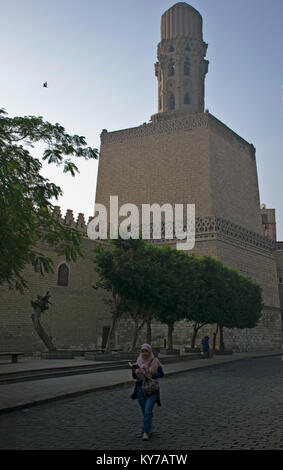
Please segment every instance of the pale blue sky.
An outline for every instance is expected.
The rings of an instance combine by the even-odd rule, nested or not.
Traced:
[[[62,124],[68,132],[84,135],[91,146],[99,147],[101,129],[115,130],[136,126],[148,121],[151,115],[157,112],[157,83],[154,71],[157,45],[160,39],[160,17],[175,2],[168,0],[10,0],[0,0],[1,22],[0,32],[1,60],[0,88],[1,104],[10,115],[42,115],[44,119]],[[189,3],[199,11],[203,18],[204,39],[208,44],[207,58],[210,62],[206,82],[206,107],[215,116],[256,147],[256,152],[261,203],[276,209],[278,238],[283,240],[283,206],[282,202],[283,146],[283,0],[195,0]],[[80,162],[80,174],[74,179],[55,166],[44,169],[44,173],[63,188],[64,195],[59,201],[64,213],[68,207],[73,209],[75,215],[83,211],[87,218],[92,215],[96,186],[97,162]],[[48,90],[41,87],[44,81],[48,81]]]

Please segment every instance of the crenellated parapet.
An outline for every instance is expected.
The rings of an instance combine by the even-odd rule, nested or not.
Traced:
[[[85,216],[83,213],[79,213],[76,219],[75,218],[72,210],[70,209],[67,210],[65,216],[62,216],[61,207],[59,206],[54,206],[54,213],[60,220],[63,224],[67,225],[76,230],[80,232],[81,232],[84,237],[88,237],[87,232],[87,226],[89,222],[94,218],[90,216],[87,223],[86,222]]]

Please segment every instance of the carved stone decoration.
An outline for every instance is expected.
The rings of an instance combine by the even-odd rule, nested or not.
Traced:
[[[274,241],[260,234],[248,230],[243,227],[225,219],[213,217],[204,217],[200,218],[196,218],[196,238],[202,238],[203,235],[214,234],[220,237],[229,237],[230,239],[234,239],[237,243],[246,246],[252,246],[261,250],[274,251],[276,246]]]
[[[121,143],[133,139],[156,135],[167,134],[181,130],[187,131],[202,127],[205,128],[210,128],[228,142],[236,141],[242,150],[246,152],[248,157],[255,161],[255,147],[241,137],[218,119],[208,112],[189,115],[185,112],[179,111],[172,111],[167,113],[163,112],[152,115],[150,123],[145,123],[141,126],[110,132],[101,132],[101,144],[112,144]]]
[[[144,239],[145,238],[153,242],[158,240],[163,243],[172,240],[176,242],[178,238],[176,234],[182,231],[188,233],[190,238],[195,231],[195,237],[196,241],[206,238],[215,238],[219,239],[224,238],[228,238],[232,241],[244,247],[252,247],[262,251],[264,250],[270,253],[277,249],[278,243],[258,233],[250,231],[243,227],[225,219],[223,219],[211,216],[196,218],[194,225],[192,222],[188,228],[186,221],[182,222],[178,222],[175,224],[161,223],[161,227],[159,231],[159,226],[154,226],[151,222],[150,226],[143,226]],[[137,239],[142,227],[131,227],[131,233],[137,237]],[[110,232],[108,231],[107,237],[110,238]]]
[[[208,113],[204,113],[191,115],[181,115],[177,111],[175,116],[170,113],[167,117],[166,113],[162,113],[152,116],[152,123],[142,125],[138,127],[117,131],[105,133],[102,133],[101,138],[101,144],[120,143],[126,140],[137,138],[141,138],[146,136],[173,132],[180,129],[189,130],[199,127],[208,127]]]

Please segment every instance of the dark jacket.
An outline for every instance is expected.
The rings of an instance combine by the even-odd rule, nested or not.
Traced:
[[[164,374],[163,370],[161,366],[159,366],[157,372],[154,374],[152,374],[152,378],[154,379],[158,379],[164,376]],[[134,391],[131,397],[133,399],[137,399],[137,387],[141,386],[142,385],[142,381],[137,381],[135,385]],[[160,395],[160,390],[158,390],[158,398],[156,402],[157,406],[161,406]],[[137,379],[137,374],[136,376],[135,372],[132,372],[132,375],[135,380]]]
[[[207,336],[206,335],[202,341],[203,351],[204,352],[209,352],[209,337]]]

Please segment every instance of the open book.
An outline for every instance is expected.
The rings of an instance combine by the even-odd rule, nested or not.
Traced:
[[[128,363],[130,367],[136,369],[134,368],[139,368],[139,365],[136,363],[132,363],[130,362]]]

